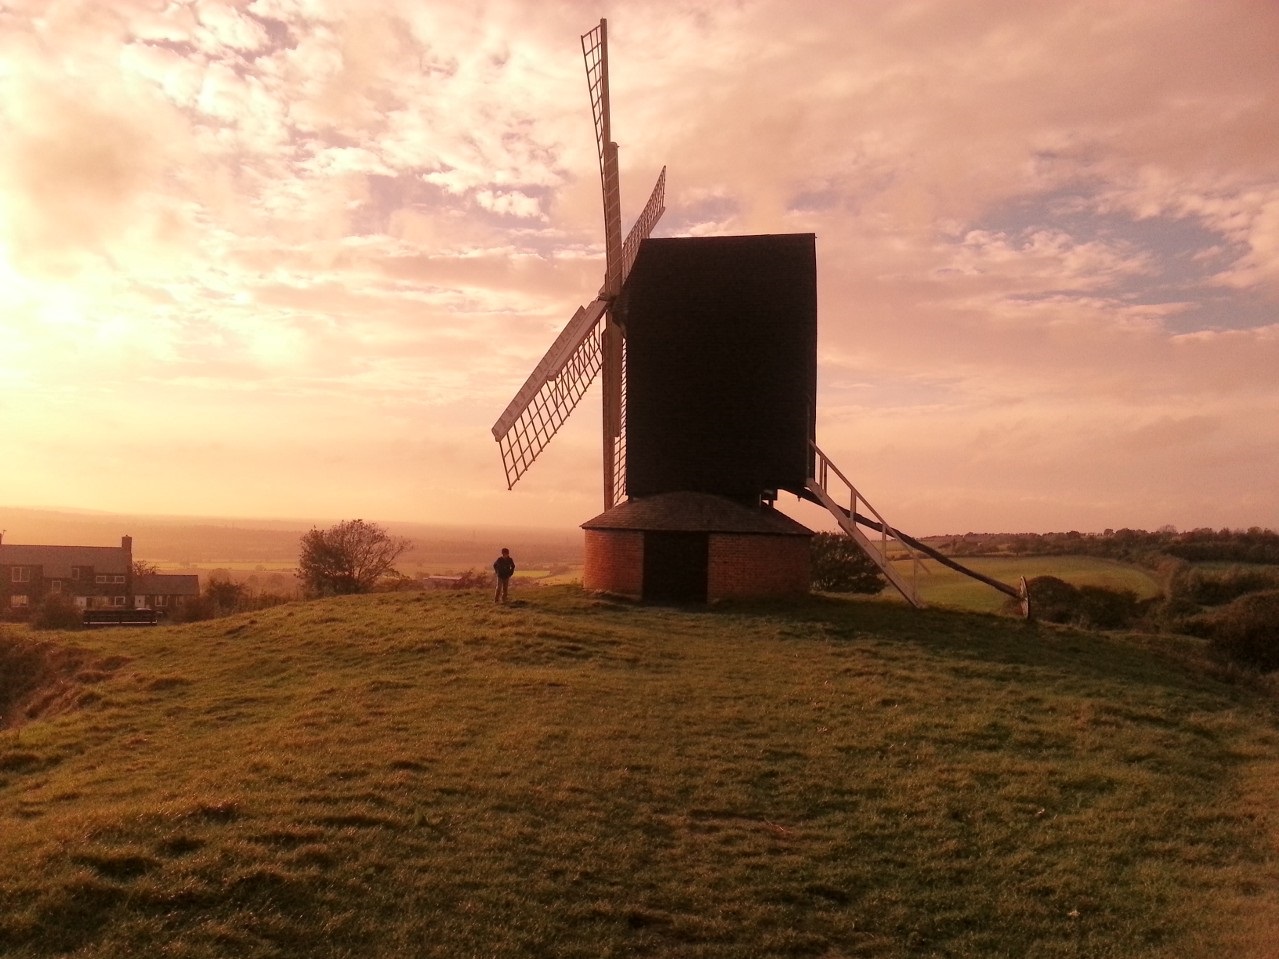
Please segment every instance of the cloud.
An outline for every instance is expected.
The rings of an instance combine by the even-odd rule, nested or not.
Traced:
[[[241,53],[253,53],[266,47],[269,42],[269,35],[261,23],[232,6],[215,3],[207,3],[196,9],[195,13],[198,29],[194,32],[198,46],[208,52],[219,52],[228,48]]]
[[[500,192],[482,190],[476,193],[476,201],[482,208],[498,214],[520,218],[541,218],[540,205],[536,199],[520,191]]]
[[[160,244],[182,230],[181,214],[150,189],[153,182],[162,179],[174,154],[162,137],[166,121],[162,111],[149,123],[88,96],[86,91],[27,90],[20,107],[5,110],[8,127],[6,150],[0,161],[0,187],[3,191],[0,228],[9,240],[11,255],[27,269],[46,274],[82,266],[87,259],[127,255],[130,244]]]
[[[810,0],[672,4],[649,0],[608,9],[614,138],[620,143],[624,217],[636,215],[663,163],[669,166],[666,236],[791,231],[817,234],[821,358],[819,440],[913,530],[1279,523],[1255,478],[1276,466],[1279,347],[1279,185],[1276,181],[1279,7],[1245,0],[1011,5],[1003,0],[842,6]],[[266,513],[288,506],[279,489],[307,485],[307,460],[332,464],[295,502],[333,516],[362,481],[410,519],[442,513],[505,517],[532,510],[568,523],[597,512],[598,426],[590,398],[516,494],[504,493],[488,427],[576,306],[593,298],[604,274],[598,163],[578,37],[599,15],[576,2],[439,5],[400,0],[282,0],[189,4],[18,1],[0,13],[0,336],[0,382],[39,392],[48,412],[33,420],[0,410],[0,429],[29,452],[30,488],[11,470],[0,499],[38,496],[40,478],[70,468],[39,431],[105,451],[103,436],[146,422],[183,450],[156,468],[174,488],[203,488],[208,471],[230,485],[238,461],[246,494]],[[142,487],[123,458],[109,471],[121,501]],[[70,413],[90,395],[96,412],[80,434]],[[64,495],[92,499],[94,489],[62,484]]]

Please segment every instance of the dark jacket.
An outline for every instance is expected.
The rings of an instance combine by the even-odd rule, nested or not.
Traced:
[[[498,577],[503,579],[510,578],[513,574],[516,568],[514,560],[508,556],[500,556],[493,564],[493,569]]]

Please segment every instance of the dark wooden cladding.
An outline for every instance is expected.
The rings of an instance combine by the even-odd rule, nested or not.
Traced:
[[[815,429],[817,320],[815,238],[813,234],[645,239],[617,305],[617,316],[627,330],[627,495],[638,496],[681,490],[712,493],[752,503],[771,490],[803,491],[812,466],[810,443]]]

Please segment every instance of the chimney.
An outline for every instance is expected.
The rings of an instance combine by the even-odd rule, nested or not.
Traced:
[[[121,541],[122,550],[123,549],[131,555],[132,545],[132,537],[128,535],[123,535]]]

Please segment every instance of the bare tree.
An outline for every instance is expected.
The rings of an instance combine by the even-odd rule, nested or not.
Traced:
[[[302,537],[297,575],[306,593],[312,596],[337,595],[370,592],[383,577],[398,575],[393,563],[413,544],[407,538],[390,536],[380,525],[358,519],[342,522],[326,530],[312,529]]]
[[[135,584],[143,577],[160,573],[159,567],[154,563],[140,559],[133,561],[132,568],[132,574]]]

